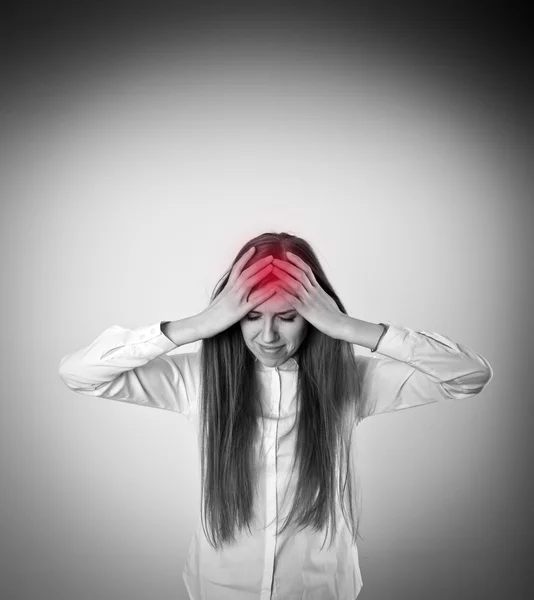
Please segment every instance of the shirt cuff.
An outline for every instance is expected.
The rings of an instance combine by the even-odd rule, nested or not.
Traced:
[[[178,346],[165,335],[161,330],[161,324],[169,321],[159,321],[149,326],[144,326],[133,330],[134,332],[134,336],[133,343],[138,343],[149,342],[153,345],[155,345],[165,353],[177,348]]]
[[[387,329],[381,337],[375,349],[377,353],[399,361],[410,363],[413,357],[414,351],[420,339],[420,333],[402,326],[390,323],[387,323]]]
[[[380,343],[388,332],[390,325],[384,323],[380,323],[378,324],[383,326],[384,330],[380,336],[375,346],[371,351],[372,353],[376,352],[378,347]]]

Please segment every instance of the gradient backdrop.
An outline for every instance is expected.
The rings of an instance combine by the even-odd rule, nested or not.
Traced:
[[[505,14],[486,5],[478,12],[465,5],[351,6],[333,3],[147,3],[84,2],[80,7],[50,3],[21,3],[4,19],[0,38],[3,99],[0,115],[1,257],[3,287],[2,352],[0,594],[3,600],[187,600],[181,569],[201,509],[197,436],[187,420],[173,413],[73,394],[62,384],[57,372],[61,356],[92,341],[113,323],[132,328],[193,315],[206,308],[213,287],[245,240],[267,230],[292,232],[311,241],[351,316],[374,322],[387,321],[446,335],[483,353],[494,369],[494,379],[483,394],[460,403],[442,403],[368,419],[357,430],[364,503],[360,548],[364,587],[361,600],[526,599],[532,560],[532,400],[527,363],[531,355],[532,253],[532,83],[520,13],[509,5]]]

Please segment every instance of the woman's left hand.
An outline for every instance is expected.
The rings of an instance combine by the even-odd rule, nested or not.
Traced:
[[[346,314],[341,312],[334,299],[326,293],[317,281],[310,267],[299,257],[287,251],[286,256],[291,263],[274,258],[272,262],[273,267],[272,274],[277,275],[279,288],[278,293],[292,305],[302,317],[323,333],[335,339],[342,339],[341,332]]]

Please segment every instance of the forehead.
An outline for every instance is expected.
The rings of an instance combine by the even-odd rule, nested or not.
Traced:
[[[278,294],[274,294],[264,302],[254,308],[251,312],[256,312],[268,314],[272,314],[285,312],[290,310],[294,310],[294,308],[288,301],[284,299]]]

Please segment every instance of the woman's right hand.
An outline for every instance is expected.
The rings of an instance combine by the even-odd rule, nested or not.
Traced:
[[[272,263],[273,257],[269,256],[256,262],[244,271],[244,267],[255,251],[255,247],[252,247],[238,260],[232,269],[226,286],[216,298],[198,316],[202,324],[202,339],[212,337],[225,330],[246,316],[246,314],[275,294],[277,290],[276,284],[269,287],[265,290],[257,290],[249,297],[250,290],[273,270]]]

